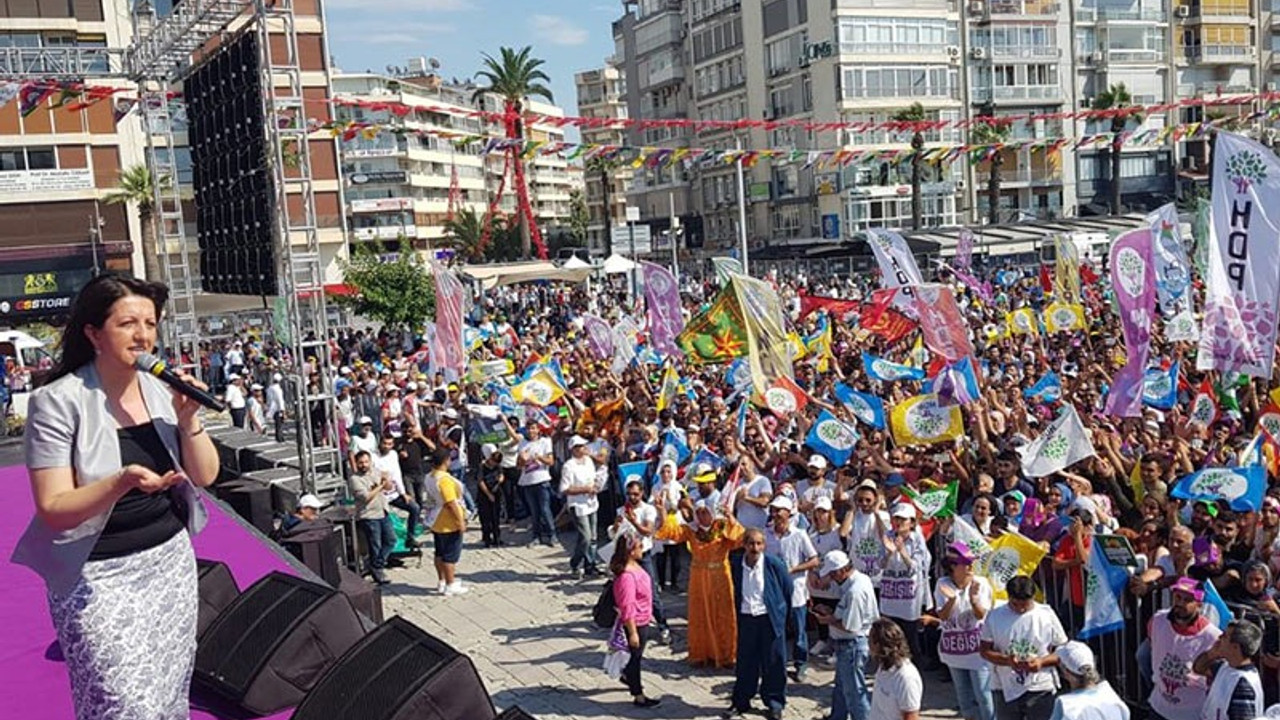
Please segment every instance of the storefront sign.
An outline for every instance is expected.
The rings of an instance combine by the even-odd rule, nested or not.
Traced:
[[[406,183],[408,179],[405,171],[398,170],[394,171],[369,172],[365,173],[352,173],[347,176],[350,184],[354,185],[377,184],[399,184]]]
[[[835,46],[830,40],[817,43],[806,42],[803,47],[801,56],[799,60],[800,67],[806,67],[816,60],[826,59],[835,56]]]
[[[0,193],[58,192],[88,190],[94,187],[92,171],[85,169],[67,169],[65,170],[36,170],[0,172]]]
[[[821,218],[822,235],[823,239],[840,239],[840,218],[839,214],[823,214]]]
[[[355,213],[389,212],[413,210],[413,200],[409,198],[381,198],[369,200],[351,200],[350,205],[351,211]]]
[[[60,296],[25,299],[6,299],[0,300],[0,317],[9,316],[44,314],[57,314],[69,310],[72,296],[68,294]]]
[[[771,190],[770,183],[753,183],[748,186],[748,198],[749,202],[768,201],[771,197]]]
[[[353,149],[343,148],[342,155],[345,159],[387,157],[393,157],[401,152],[396,148],[363,148]]]
[[[413,225],[405,226],[392,226],[357,228],[353,230],[354,238],[358,240],[394,240],[401,237],[414,238],[417,234],[417,228]]]
[[[815,191],[819,195],[833,195],[839,192],[839,173],[819,173],[814,176]]]

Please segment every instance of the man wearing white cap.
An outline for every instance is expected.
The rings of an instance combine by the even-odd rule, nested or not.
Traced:
[[[262,385],[255,383],[251,385],[246,407],[247,411],[246,416],[249,429],[259,435],[266,435],[266,420],[264,394],[264,389]]]
[[[267,407],[267,416],[273,420],[275,440],[279,442],[284,442],[284,422],[286,402],[282,384],[283,376],[279,373],[274,373],[271,382],[266,389]]]
[[[791,677],[798,682],[803,682],[807,673],[808,655],[808,642],[806,629],[808,597],[807,572],[818,567],[820,562],[819,557],[807,533],[792,525],[791,519],[795,509],[790,498],[779,495],[769,503],[771,527],[765,534],[766,540],[765,553],[781,559],[788,569],[792,582],[788,623],[788,633],[791,637],[790,650],[794,670]]]
[[[830,641],[836,653],[836,674],[832,700],[832,711],[827,720],[864,720],[870,712],[871,693],[867,680],[866,669],[870,655],[868,636],[872,625],[879,615],[875,592],[869,577],[858,570],[845,551],[833,550],[825,554],[818,574],[835,587],[839,599],[833,610],[825,605],[815,605],[815,612],[818,622],[829,629]]]
[[[1050,720],[1130,720],[1130,709],[1108,683],[1100,678],[1092,650],[1086,644],[1076,641],[1071,641],[1057,649],[1059,671],[1068,689],[1056,697]]]
[[[837,488],[825,478],[830,466],[827,459],[819,454],[812,454],[808,460],[808,479],[799,481],[796,489],[799,497],[799,511],[808,516],[812,514],[815,502],[820,498],[826,498],[833,504],[837,499]]]
[[[588,440],[576,434],[568,441],[571,456],[563,463],[558,491],[565,497],[567,510],[572,514],[577,532],[577,539],[570,561],[570,569],[573,576],[578,579],[585,574],[591,577],[599,575],[600,560],[595,547],[595,531],[599,505],[597,495],[604,488],[596,472],[595,462],[589,455]]]
[[[228,407],[230,413],[233,426],[244,429],[245,425],[246,413],[246,398],[242,379],[238,373],[230,373],[229,382],[224,392],[224,400]]]

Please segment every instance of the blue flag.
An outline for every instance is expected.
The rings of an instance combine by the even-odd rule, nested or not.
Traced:
[[[977,378],[972,361],[970,356],[966,356],[957,362],[948,364],[934,377],[930,384],[930,392],[952,399],[953,404],[967,405],[981,397]]]
[[[1204,595],[1202,610],[1204,616],[1221,630],[1225,630],[1234,618],[1233,614],[1211,582],[1201,582]]]
[[[923,380],[926,374],[923,369],[891,362],[864,351],[862,357],[865,371],[868,376],[877,381],[885,382],[907,380]]]
[[[836,468],[846,464],[853,451],[860,436],[854,427],[841,421],[828,411],[823,410],[812,426],[804,442],[817,453],[829,459]]]
[[[624,491],[627,484],[633,481],[639,481],[647,492],[650,485],[646,480],[648,470],[649,462],[645,461],[639,461],[619,465],[619,475]]]
[[[1122,629],[1125,623],[1124,616],[1120,601],[1129,577],[1125,567],[1115,567],[1105,556],[1102,550],[1102,543],[1095,537],[1091,544],[1086,571],[1090,578],[1087,584],[1084,614],[1084,623],[1079,635],[1081,639],[1087,639]]]
[[[1144,376],[1142,398],[1143,403],[1148,406],[1163,410],[1170,410],[1177,402],[1177,381],[1179,370],[1179,363],[1175,362],[1171,366],[1168,371],[1157,368],[1148,369]]]
[[[745,357],[740,357],[733,360],[729,367],[726,375],[726,379],[732,388],[739,391],[752,385],[752,379],[750,366]]]
[[[519,405],[515,400],[511,393],[510,388],[501,383],[493,382],[486,384],[486,388],[494,392],[496,399],[496,403],[501,413],[508,415],[518,411]]]
[[[693,464],[706,463],[718,471],[725,466],[724,460],[720,456],[704,447],[700,449],[693,459]]]
[[[1170,492],[1171,496],[1185,500],[1225,500],[1234,511],[1241,512],[1250,511],[1259,513],[1265,492],[1267,474],[1264,466],[1251,465],[1243,467],[1214,467],[1204,469],[1180,478]]]
[[[737,434],[740,441],[746,438],[746,431],[748,407],[749,404],[745,396],[740,402],[737,414]]]
[[[1046,402],[1054,402],[1061,398],[1062,390],[1062,386],[1060,380],[1055,372],[1049,371],[1031,387],[1024,391],[1024,397],[1030,399],[1039,396]]]
[[[663,436],[663,446],[660,454],[663,459],[671,459],[679,466],[683,465],[690,456],[691,452],[687,444],[681,434],[669,429]]]
[[[857,391],[843,383],[835,383],[834,392],[836,397],[860,422],[880,430],[885,429],[885,413],[883,401],[877,396]]]

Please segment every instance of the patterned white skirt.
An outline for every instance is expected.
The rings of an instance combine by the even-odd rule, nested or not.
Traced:
[[[70,678],[77,720],[185,720],[190,717],[189,690],[195,657],[198,602],[198,581],[195,559],[188,533],[184,530],[159,546],[123,557],[87,562],[76,585],[64,596],[49,595],[51,613]]]

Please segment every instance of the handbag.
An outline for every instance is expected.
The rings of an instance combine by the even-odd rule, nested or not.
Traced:
[[[592,619],[596,626],[603,629],[614,627],[617,621],[618,613],[613,594],[614,580],[610,579],[605,584],[600,595],[593,608]]]

